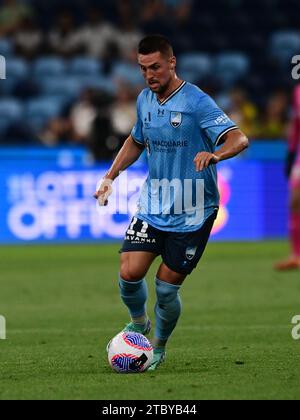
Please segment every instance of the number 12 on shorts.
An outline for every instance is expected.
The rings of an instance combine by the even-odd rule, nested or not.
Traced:
[[[131,223],[127,232],[128,235],[135,235],[139,237],[146,238],[148,237],[147,231],[148,227],[148,223],[144,221],[142,221],[142,226],[141,230],[136,232],[134,229],[134,227],[138,221],[139,220],[135,217],[134,217]]]

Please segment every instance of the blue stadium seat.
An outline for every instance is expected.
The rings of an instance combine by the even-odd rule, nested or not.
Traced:
[[[0,55],[2,55],[7,58],[8,57],[13,53],[13,49],[12,42],[8,39],[2,38],[4,39],[0,39]]]
[[[73,103],[73,98],[70,98],[69,96],[62,94],[53,94],[48,95],[44,95],[40,98],[42,98],[51,102],[55,102],[60,109],[61,107],[61,110],[66,106],[71,103]]]
[[[72,98],[76,98],[80,93],[82,89],[82,85],[81,80],[79,77],[72,76],[68,77],[64,76],[59,77],[55,76],[51,76],[47,77],[41,78],[40,77],[39,86],[43,94],[52,95],[63,95]]]
[[[10,124],[7,119],[3,117],[0,114],[0,144],[2,141],[5,136],[5,135]]]
[[[95,76],[89,75],[91,76],[71,76],[67,78],[65,77],[47,77],[40,79],[39,85],[41,90],[43,94],[50,95],[59,95],[64,96],[70,99],[76,99],[84,89],[88,88],[92,88],[104,90],[113,95],[116,91],[116,87],[111,78],[106,77],[99,75],[98,76],[94,75]]]
[[[5,83],[1,83],[0,90],[5,95],[13,95],[16,87],[19,82],[25,80],[29,74],[30,68],[27,62],[23,59],[15,57],[11,57],[6,60],[6,78]]]
[[[13,98],[4,98],[0,99],[0,115],[10,120],[14,120],[14,121],[19,119],[22,118],[23,114],[23,107],[21,102]]]
[[[15,78],[19,80],[22,79],[26,78],[28,75],[30,70],[30,66],[28,65],[27,61],[21,58],[13,57],[6,59],[6,63],[8,79],[11,78]]]
[[[133,86],[137,86],[143,84],[144,84],[144,80],[140,70],[138,66],[136,65],[120,61],[116,63],[113,67],[112,73],[111,75],[114,80],[119,81],[126,83],[127,83]]]
[[[62,58],[56,57],[41,57],[36,60],[33,65],[33,72],[36,77],[53,76],[60,76],[64,75],[66,70],[66,66],[65,62]]]
[[[98,60],[94,58],[90,57],[77,57],[71,60],[70,60],[68,68],[69,72],[71,75],[80,76],[97,75],[101,73],[103,67],[102,63]]]
[[[91,76],[89,77],[81,77],[80,81],[82,89],[90,88],[95,89],[103,90],[109,94],[113,95],[116,93],[117,87],[112,78],[104,76]]]
[[[209,55],[201,53],[193,52],[189,52],[191,53],[187,53],[181,54],[178,58],[178,73],[181,78],[189,82],[194,83],[201,80],[206,77],[209,73],[211,69],[211,59]]]
[[[295,31],[280,31],[275,33],[271,36],[270,43],[270,48],[271,56],[279,60],[280,64],[287,66],[289,66],[291,62],[291,57],[296,54],[299,54],[300,50],[300,36],[299,32]]]
[[[0,136],[4,136],[3,135],[10,125],[17,122],[22,120],[23,114],[23,106],[21,102],[12,98],[4,98],[0,99]]]
[[[223,88],[228,88],[232,86],[248,73],[249,65],[249,60],[246,54],[235,52],[225,52],[227,53],[222,53],[216,56],[214,64],[215,75],[217,80],[220,82]]]
[[[35,131],[42,129],[47,122],[49,120],[58,116],[61,111],[63,106],[61,102],[55,98],[51,98],[47,96],[46,97],[42,97],[34,99],[29,100],[26,104],[25,109],[26,120],[29,126]]]

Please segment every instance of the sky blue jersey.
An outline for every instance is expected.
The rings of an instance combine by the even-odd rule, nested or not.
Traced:
[[[223,135],[237,127],[209,96],[196,86],[183,81],[181,85],[164,100],[160,102],[155,94],[148,88],[143,90],[137,98],[137,121],[132,130],[131,134],[135,142],[146,147],[148,159],[149,175],[142,189],[138,205],[137,217],[161,230],[177,232],[186,232],[198,230],[219,204],[219,194],[217,186],[217,176],[216,165],[211,165],[206,169],[197,173],[193,160],[198,152],[205,151],[213,153]]]

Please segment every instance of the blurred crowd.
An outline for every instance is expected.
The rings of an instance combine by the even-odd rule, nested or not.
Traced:
[[[192,0],[122,0],[102,1],[64,0],[49,2],[42,0],[1,0],[0,5],[0,40],[8,41],[12,48],[13,57],[21,58],[27,63],[34,63],[41,57],[59,57],[69,61],[77,57],[90,57],[101,63],[101,77],[114,85],[108,89],[105,85],[86,83],[78,93],[65,101],[59,113],[33,128],[28,124],[21,125],[12,124],[1,137],[0,142],[8,144],[13,139],[26,142],[29,138],[50,147],[66,143],[87,145],[97,160],[113,158],[133,126],[136,117],[135,104],[136,96],[144,86],[136,62],[136,46],[144,34],[160,33],[168,36],[173,44],[176,55],[197,51],[209,53],[238,48],[247,54],[252,65],[243,77],[231,83],[223,84],[209,75],[191,81],[210,94],[251,139],[281,139],[286,137],[289,117],[290,85],[282,75],[282,70],[273,59],[267,60],[262,54],[261,41],[249,30],[248,37],[241,32],[240,38],[244,37],[245,45],[232,32],[233,20],[238,24],[251,25],[247,20],[248,12],[242,7],[246,0],[229,0],[203,9],[204,5]],[[41,96],[39,85],[33,75],[17,85],[9,92],[0,90],[0,102],[9,96],[24,101]],[[127,75],[131,68],[132,81],[122,75],[122,71],[116,71],[116,64],[125,63]],[[286,29],[289,21],[276,23],[274,19],[274,30]],[[264,80],[266,73],[258,71],[265,67],[270,71],[268,79]],[[230,13],[231,9],[235,11],[244,10],[244,14]],[[232,21],[226,28],[226,23],[231,15]],[[225,7],[228,12],[227,16],[221,14]],[[7,82],[1,79],[0,87]],[[207,33],[207,38],[203,39],[203,33]],[[10,74],[7,68],[7,81]],[[182,76],[179,67],[178,76]],[[261,1],[266,4],[271,2]]]

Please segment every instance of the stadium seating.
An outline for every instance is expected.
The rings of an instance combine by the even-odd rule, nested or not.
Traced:
[[[75,57],[74,59],[70,60],[68,67],[68,71],[71,75],[76,76],[87,76],[91,75],[92,76],[99,75],[102,71],[102,67],[103,67],[102,63],[98,60],[94,58],[90,57],[84,57]]]
[[[26,61],[24,59],[13,56],[9,57],[6,61],[7,74],[9,75],[9,78],[12,78],[20,80],[20,79],[24,79],[28,76],[30,71],[30,67]]]
[[[300,50],[300,33],[295,31],[280,31],[272,34],[270,41],[270,49],[271,55],[279,61],[281,65],[288,67],[291,61],[291,57],[295,54],[299,54]]]
[[[3,38],[1,39],[0,40],[0,55],[2,55],[7,58],[8,57],[13,54],[13,47],[11,41],[7,39]]]
[[[27,79],[30,73],[30,68],[28,64],[24,59],[15,57],[16,56],[12,56],[6,59],[6,78],[5,82],[0,84],[0,92],[5,96],[9,95],[13,95],[16,87],[18,83]]]
[[[3,98],[1,99],[0,100],[0,115],[10,120],[16,120],[22,117],[23,113],[23,109],[22,104],[21,102],[13,98]]]
[[[113,79],[110,77],[103,76],[99,75],[96,75],[92,76],[83,76],[78,79],[79,82],[81,87],[81,90],[89,88],[97,89],[102,90],[112,95],[116,94],[117,88],[116,84],[115,84]]]
[[[225,52],[227,53],[222,53],[216,56],[214,63],[214,69],[216,78],[223,88],[229,88],[237,82],[246,75],[249,68],[249,59],[245,54],[236,52]]]
[[[111,79],[100,75],[99,76],[95,75],[96,76],[69,76],[68,78],[56,77],[57,76],[41,78],[39,82],[40,92],[45,95],[61,95],[74,100],[78,97],[83,90],[89,88],[96,88],[104,90],[110,93],[114,94],[116,90],[116,87]]]
[[[34,99],[28,101],[25,106],[25,116],[27,121],[31,128],[35,131],[41,130],[48,120],[55,117],[59,115],[63,107],[62,101],[57,98],[48,96],[38,98]]]
[[[3,98],[1,99],[0,100],[0,137],[3,137],[4,134],[11,124],[16,123],[16,122],[21,120],[23,116],[23,103],[13,98]]]
[[[67,96],[71,98],[76,98],[80,93],[82,89],[82,85],[79,78],[75,76],[64,77],[58,76],[47,76],[39,79],[39,86],[42,94],[53,95],[57,95],[59,94]]]
[[[56,76],[60,76],[64,75],[66,70],[66,66],[65,62],[62,58],[53,56],[49,57],[43,57],[39,58],[34,62],[33,67],[33,73],[35,77]]]
[[[112,75],[111,75],[114,80],[123,82],[128,83],[133,86],[143,85],[144,81],[140,71],[137,65],[132,64],[120,61],[121,62],[118,62],[113,66]]]
[[[224,97],[228,90],[241,82],[242,86],[251,93],[251,99],[259,106],[264,106],[265,99],[277,88],[281,87],[289,91],[293,83],[290,72],[285,68],[290,65],[292,55],[300,53],[300,31],[299,22],[300,4],[299,0],[219,0],[217,4],[192,1],[192,11],[188,22],[170,21],[169,16],[159,17],[155,25],[162,24],[175,47],[178,75],[185,80],[213,89],[215,96]],[[6,58],[6,80],[0,80],[0,98],[13,97],[24,100],[16,103],[28,110],[27,102],[31,103],[37,97],[48,97],[50,103],[57,103],[56,111],[60,110],[71,101],[77,101],[82,90],[89,88],[96,88],[115,96],[119,82],[133,87],[134,91],[145,84],[137,64],[107,56],[101,60],[83,54],[70,58],[51,55],[45,47],[45,54],[30,61],[15,55],[15,49],[12,41],[7,38],[0,38],[0,54]],[[38,0],[30,0],[36,11],[36,23],[45,36],[54,27],[61,10],[62,0],[55,0],[44,4]],[[73,0],[71,10],[78,27],[85,24],[86,12],[92,0]],[[112,1],[103,0],[104,19],[118,27],[119,23],[118,11]],[[33,126],[39,128],[47,113],[43,111],[41,116],[34,113]],[[10,125],[11,117],[5,118],[1,115],[0,130]],[[170,4],[177,4],[181,0],[165,0]],[[139,21],[137,12],[137,22],[139,29],[143,30],[143,24]]]
[[[208,75],[211,69],[211,59],[209,55],[196,52],[181,54],[178,58],[178,72],[181,78],[192,83],[196,83],[201,80]]]

